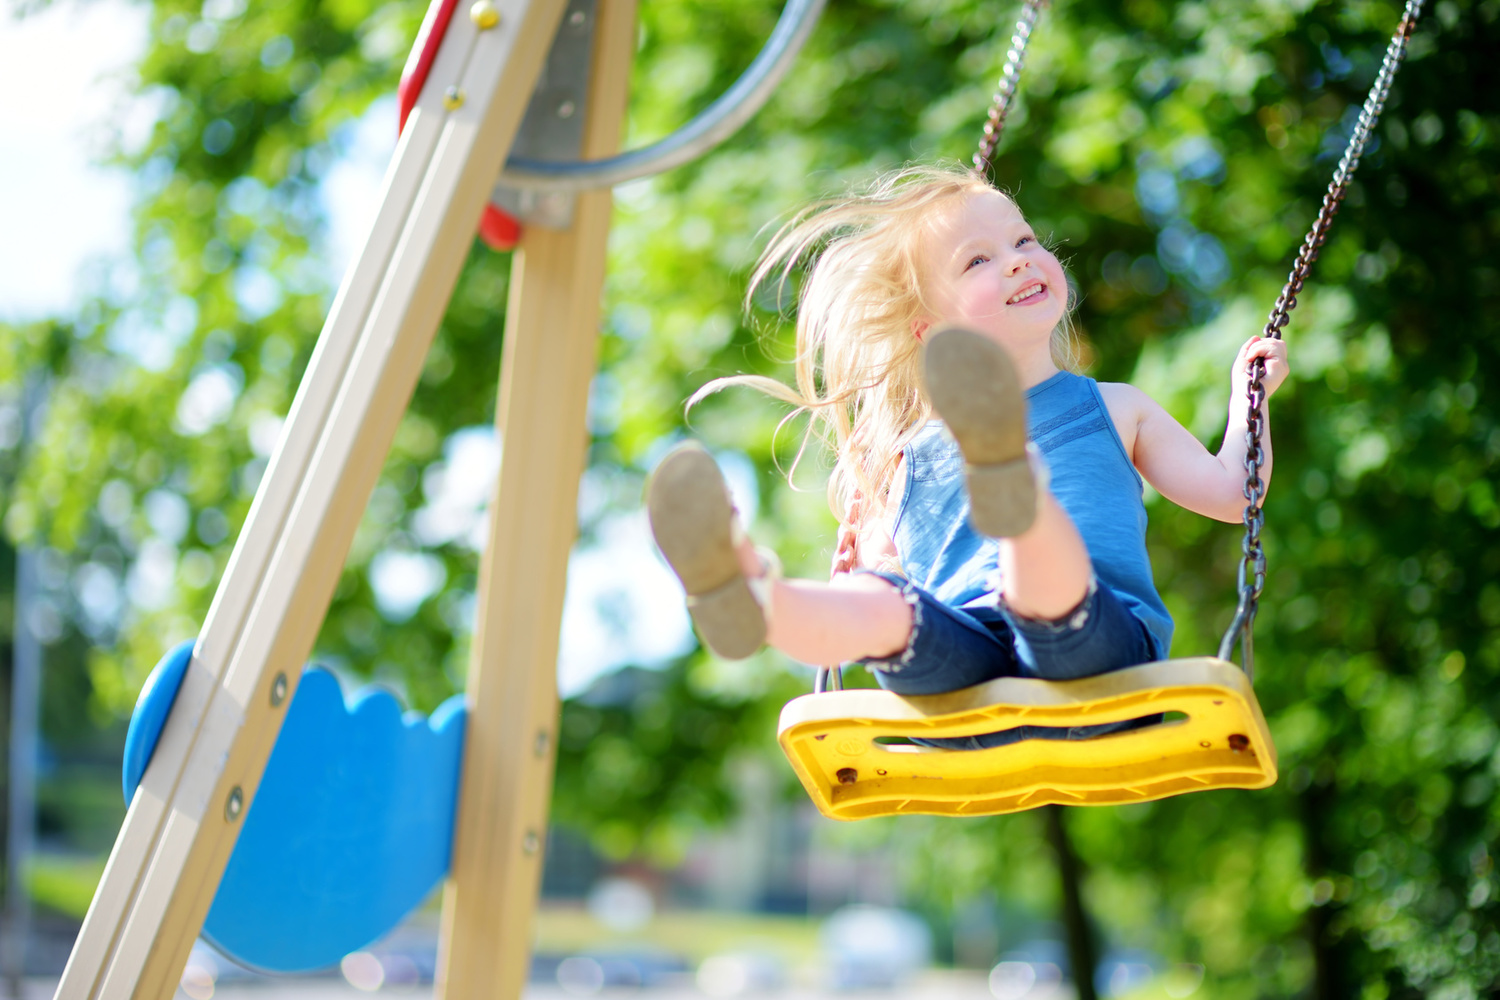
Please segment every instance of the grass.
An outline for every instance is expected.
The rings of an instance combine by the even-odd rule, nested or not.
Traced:
[[[107,857],[103,855],[59,855],[39,854],[33,856],[27,870],[27,884],[30,897],[38,905],[75,919],[83,920],[105,868]]]
[[[802,966],[817,960],[819,923],[804,917],[693,911],[658,911],[647,924],[633,931],[614,931],[590,915],[583,907],[544,902],[537,912],[535,923],[537,952],[551,954],[626,950],[644,948],[670,952],[695,964],[714,954],[757,952],[778,958],[791,967]]]

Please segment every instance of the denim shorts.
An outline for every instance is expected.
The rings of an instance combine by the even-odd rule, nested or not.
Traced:
[[[914,611],[912,633],[906,650],[890,657],[859,661],[872,669],[881,687],[902,695],[927,695],[947,692],[1005,677],[1066,680],[1097,675],[1155,660],[1154,644],[1147,628],[1111,591],[1092,582],[1080,605],[1055,622],[1027,619],[1003,607],[952,608],[897,574],[878,571],[869,571],[898,587]],[[924,744],[953,749],[978,749],[1007,745],[1030,739],[1086,739],[1160,723],[1160,714],[1123,722],[1065,728],[1025,725],[994,733],[968,737],[916,741]]]

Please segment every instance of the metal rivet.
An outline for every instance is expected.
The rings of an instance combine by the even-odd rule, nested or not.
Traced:
[[[880,776],[886,776],[889,772],[885,769],[877,769],[877,774]]]
[[[536,855],[540,845],[540,840],[539,836],[535,830],[527,830],[523,838],[523,852],[528,855]]]
[[[565,119],[569,119],[577,112],[577,104],[571,99],[560,102],[556,109],[557,118]]]
[[[858,773],[856,769],[852,768],[841,768],[836,773],[837,780],[842,784],[853,784],[857,782],[858,778]]]
[[[548,731],[543,728],[537,731],[534,742],[534,752],[537,757],[544,757],[548,754],[550,747],[550,737]]]
[[[470,6],[469,14],[472,22],[481,30],[488,30],[497,26],[500,21],[500,13],[493,0],[478,0]]]
[[[243,809],[244,800],[241,786],[235,786],[231,791],[225,805],[224,814],[227,821],[232,822],[238,819]]]
[[[443,97],[443,104],[445,108],[450,111],[456,110],[463,106],[465,99],[465,94],[461,89],[455,86],[450,86],[445,91]]]
[[[1211,747],[1211,743],[1208,741],[1200,741],[1199,746],[1206,749]]]
[[[272,707],[279,707],[284,701],[287,695],[289,685],[287,675],[283,672],[279,672],[273,682],[270,694],[270,703]]]
[[[575,29],[583,27],[587,20],[587,13],[581,9],[575,9],[568,14],[567,23],[570,27]]]

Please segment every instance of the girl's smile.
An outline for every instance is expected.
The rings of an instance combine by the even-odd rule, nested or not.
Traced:
[[[1007,300],[1007,305],[1021,305],[1030,306],[1039,304],[1044,301],[1048,294],[1048,290],[1046,284],[1040,281],[1033,281],[1028,283],[1018,292]]]

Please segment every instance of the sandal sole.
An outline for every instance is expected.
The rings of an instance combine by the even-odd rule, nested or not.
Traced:
[[[688,610],[703,641],[715,654],[727,659],[745,659],[760,649],[766,638],[765,614],[753,594],[741,567],[730,528],[734,513],[727,488],[715,461],[700,447],[689,443],[674,450],[659,465],[648,486],[647,509],[655,541],[687,592]]]
[[[1027,431],[1025,395],[1016,368],[1005,350],[983,336],[964,329],[950,328],[933,333],[924,352],[924,379],[930,400],[959,446],[965,460],[972,527],[990,537],[1012,537],[1023,533],[1034,523],[1038,501],[1035,479],[1026,456]]]

